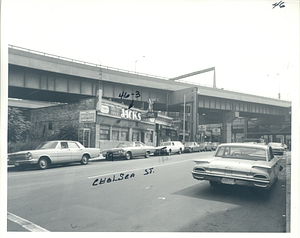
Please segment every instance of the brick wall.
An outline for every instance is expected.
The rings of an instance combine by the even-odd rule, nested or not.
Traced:
[[[88,123],[84,124],[79,122],[80,111],[89,110],[95,110],[95,99],[87,99],[81,100],[77,103],[66,104],[36,109],[32,109],[30,113],[30,121],[34,124],[32,129],[36,136],[45,140],[50,139],[54,134],[58,133],[61,128],[67,125],[73,125],[77,130],[80,128],[89,128],[91,133],[90,137],[91,141],[90,146],[95,148],[95,123]]]

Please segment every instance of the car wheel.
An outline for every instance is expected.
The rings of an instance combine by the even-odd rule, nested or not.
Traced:
[[[214,181],[209,181],[211,186],[217,186],[218,184],[218,182]]]
[[[87,165],[89,161],[89,156],[87,155],[83,155],[81,160],[81,164],[83,165]]]
[[[180,148],[178,152],[178,154],[181,154],[182,153],[182,149]]]
[[[145,156],[145,158],[148,158],[150,154],[150,152],[148,151],[146,151]]]
[[[125,155],[125,157],[128,161],[129,160],[133,157],[132,156],[131,152],[127,152]]]
[[[45,158],[41,158],[38,162],[38,168],[41,169],[46,169],[48,166],[48,160]]]
[[[113,153],[107,153],[105,157],[107,161],[108,160],[113,160]]]

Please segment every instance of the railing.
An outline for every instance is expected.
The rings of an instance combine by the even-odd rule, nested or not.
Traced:
[[[116,71],[134,74],[144,76],[162,79],[165,80],[169,80],[169,78],[148,74],[136,72],[122,69],[106,66],[98,64],[92,63],[87,62],[73,59],[56,55],[38,51],[25,48],[17,46],[12,45],[8,45],[10,49],[11,48],[12,48],[28,52],[54,58],[82,64],[96,67],[103,68]]]

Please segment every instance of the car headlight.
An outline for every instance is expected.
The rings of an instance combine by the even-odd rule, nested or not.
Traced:
[[[29,152],[27,153],[26,154],[26,158],[27,160],[31,160],[33,158],[31,153]]]

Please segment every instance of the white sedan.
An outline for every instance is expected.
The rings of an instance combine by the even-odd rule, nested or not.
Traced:
[[[54,164],[66,163],[75,162],[79,162],[84,165],[88,164],[90,158],[100,157],[100,148],[86,148],[81,144],[76,141],[62,140],[60,141],[49,141],[41,143],[35,150],[20,151],[18,152],[8,154],[8,165],[14,165],[20,169],[24,168],[27,165],[36,165],[40,169],[46,169],[49,165]]]
[[[191,172],[194,179],[201,180],[208,180],[212,186],[220,184],[241,185],[264,188],[266,189],[270,188],[277,178],[279,173],[283,168],[279,163],[280,158],[274,156],[271,147],[267,145],[230,143],[218,145],[219,146],[214,156],[209,158],[195,160],[196,164]]]

